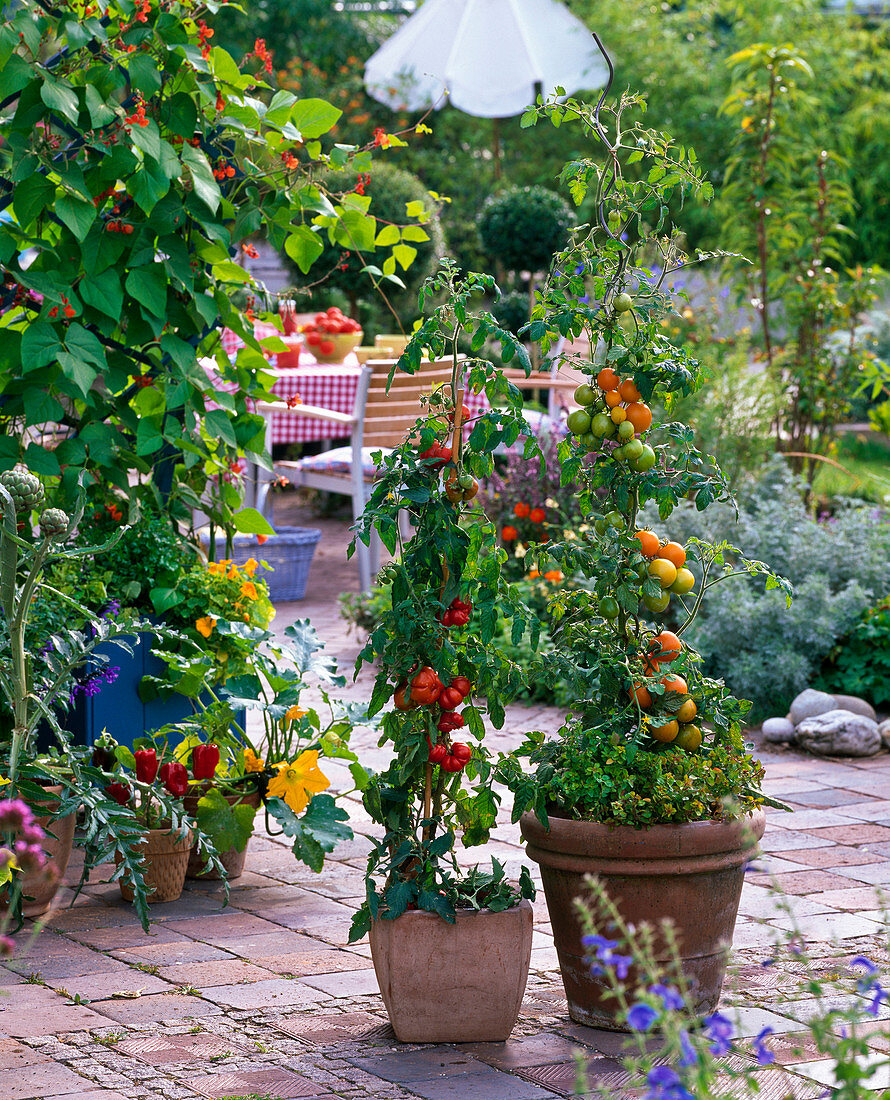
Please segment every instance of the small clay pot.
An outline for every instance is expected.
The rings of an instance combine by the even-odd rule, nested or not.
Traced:
[[[243,873],[249,840],[241,851],[233,847],[226,851],[218,854],[226,874],[227,881],[237,878]],[[199,853],[196,842],[191,849],[189,857],[186,877],[190,879],[203,880],[221,880],[222,876],[214,870],[203,872],[205,860]],[[243,793],[232,793],[223,795],[231,806],[242,803],[258,808],[261,800],[258,791],[254,789]],[[195,817],[198,802],[207,788],[197,791],[190,791],[184,798],[183,802],[186,813],[191,817]]]
[[[533,909],[527,900],[504,912],[457,910],[455,924],[450,924],[434,913],[412,910],[393,920],[375,920],[370,931],[371,953],[380,990],[396,1036],[401,1042],[424,1043],[480,1042],[506,1041],[515,1025],[525,990],[529,967],[533,929]]]
[[[626,923],[638,926],[644,922],[656,929],[656,958],[668,965],[671,953],[657,931],[662,919],[670,918],[677,936],[682,967],[690,986],[691,1008],[698,1016],[714,1011],[719,1000],[743,884],[745,864],[754,856],[765,826],[762,810],[731,822],[705,821],[637,829],[630,826],[612,826],[551,816],[546,830],[534,814],[526,812],[519,821],[529,857],[539,864],[571,1019],[584,1025],[623,1031],[615,1016],[617,1002],[604,996],[610,988],[606,978],[592,975],[588,953],[581,941],[584,929],[574,901],[590,896],[584,877],[592,875],[599,879]]]
[[[23,914],[28,917],[40,916],[48,910],[65,874],[72,851],[76,819],[76,814],[72,813],[53,821],[52,812],[59,807],[58,797],[64,789],[61,785],[46,787],[47,798],[32,805],[33,811],[46,810],[46,814],[36,817],[36,822],[47,834],[42,846],[57,873],[48,872],[46,868],[28,873],[22,878],[22,893],[27,896],[23,902]],[[6,901],[0,895],[0,914],[8,908]]]
[[[170,902],[178,899],[183,890],[190,849],[194,838],[193,830],[188,830],[183,836],[163,828],[148,830],[139,846],[142,852],[141,862],[146,888],[147,901],[151,903]],[[133,886],[123,880],[118,880],[123,899],[132,902],[134,898]],[[116,863],[120,864],[120,857],[116,854]]]

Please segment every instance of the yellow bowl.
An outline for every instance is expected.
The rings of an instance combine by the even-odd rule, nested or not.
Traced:
[[[354,348],[354,352],[360,364],[364,364],[370,360],[382,360],[395,358],[397,357],[393,349],[388,346],[369,346],[365,345]]]
[[[348,354],[361,344],[362,330],[350,333],[320,334],[322,342],[330,342],[334,345],[333,350],[326,353],[322,352],[318,345],[312,346],[306,345],[308,352],[313,355],[319,363],[338,363],[343,361]]]
[[[410,339],[410,335],[394,334],[378,334],[375,338],[375,345],[378,347],[385,347],[391,349],[397,356],[401,355]]]

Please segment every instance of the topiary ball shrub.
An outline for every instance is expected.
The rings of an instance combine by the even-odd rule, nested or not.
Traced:
[[[553,254],[565,248],[576,220],[575,212],[559,195],[541,186],[508,188],[486,200],[479,218],[478,226],[483,248],[495,262],[500,262],[507,270],[528,270],[533,272],[548,270]]]
[[[405,284],[404,291],[389,281],[383,283],[384,291],[403,321],[413,321],[416,315],[418,292],[422,283],[437,267],[446,247],[444,236],[434,201],[420,180],[410,173],[387,164],[375,164],[364,175],[363,192],[371,197],[373,214],[378,220],[378,233],[388,225],[404,226],[407,221],[406,204],[420,201],[431,216],[422,227],[430,239],[417,241],[418,234],[412,228],[411,239],[403,242],[418,252],[408,269],[398,268],[396,274]],[[369,264],[383,265],[373,251],[346,250],[341,244],[331,244],[326,230],[322,230],[323,251],[308,276],[301,273],[285,253],[282,259],[294,276],[294,286],[310,286],[325,276],[320,284],[314,287],[310,299],[313,306],[330,304],[332,292],[340,292],[348,298],[350,315],[356,316],[358,299],[375,296],[371,279],[362,269]],[[338,195],[354,191],[359,181],[359,173],[355,171],[329,172],[321,178],[325,187]],[[384,251],[389,255],[390,245]]]

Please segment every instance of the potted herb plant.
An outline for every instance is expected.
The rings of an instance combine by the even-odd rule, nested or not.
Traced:
[[[503,1041],[515,1025],[528,971],[532,930],[532,882],[525,871],[517,887],[509,883],[497,862],[491,872],[461,870],[455,848],[458,838],[466,847],[486,842],[495,822],[500,798],[492,785],[493,767],[484,743],[486,725],[502,726],[505,705],[521,686],[521,673],[495,644],[500,614],[510,617],[519,634],[539,624],[504,578],[497,529],[480,508],[477,479],[491,473],[494,450],[503,442],[514,443],[523,427],[520,395],[488,360],[457,358],[458,339],[467,331],[476,350],[491,336],[500,342],[503,358],[529,363],[523,347],[484,311],[470,312],[474,295],[497,292],[492,278],[472,274],[460,277],[454,265],[445,260],[441,274],[428,281],[420,298],[444,292],[446,300],[425,319],[392,371],[416,372],[425,349],[432,359],[453,352],[452,381],[430,395],[409,439],[381,460],[382,473],[359,525],[357,537],[368,541],[374,529],[396,559],[382,573],[392,595],[357,662],[375,662],[378,668],[369,711],[383,714],[381,743],[393,746],[392,764],[367,782],[363,797],[365,809],[384,834],[369,855],[366,900],[353,922],[351,941],[368,932],[379,985],[396,1035],[405,1042]],[[469,425],[463,399],[466,387],[485,387],[491,403],[504,402]],[[414,533],[406,541],[400,534],[398,514],[409,511]]]
[[[767,587],[788,585],[729,545],[679,544],[670,539],[669,515],[680,500],[691,496],[700,510],[730,494],[715,459],[695,450],[692,430],[667,416],[674,395],[693,393],[701,379],[698,363],[663,337],[659,323],[671,306],[665,280],[689,260],[665,222],[670,201],[711,195],[693,154],[630,118],[641,99],[627,94],[607,109],[604,95],[594,109],[572,100],[539,104],[523,116],[524,127],[543,119],[579,127],[603,146],[605,164],[579,157],[561,173],[576,203],[592,198],[597,217],[554,262],[528,331],[546,347],[558,336],[587,337],[596,355],[574,362],[588,377],[574,395],[579,408],[568,417],[570,436],[560,447],[564,482],[575,481],[590,526],[580,538],[549,542],[546,556],[582,583],[573,590],[554,590],[548,613],[554,645],[546,671],[572,683],[575,703],[557,736],[533,735],[518,751],[533,767],[525,773],[515,756],[502,758],[500,774],[514,791],[514,818],[519,818],[530,856],[540,864],[571,1016],[586,1025],[617,1026],[611,1006],[603,1003],[603,980],[590,970],[575,900],[585,892],[584,875],[597,874],[628,923],[674,921],[696,1011],[713,1010],[719,995],[747,861],[764,829],[762,769],[742,739],[742,722],[750,704],[732,698],[722,683],[702,674],[700,658],[682,639],[709,588],[733,575],[764,575]],[[639,512],[644,504],[657,508],[657,531],[648,529]],[[625,164],[636,165],[632,181],[623,176]]]

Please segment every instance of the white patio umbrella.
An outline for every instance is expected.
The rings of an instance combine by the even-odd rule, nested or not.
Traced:
[[[446,92],[451,104],[470,115],[502,119],[520,113],[541,92],[548,96],[558,85],[568,92],[601,87],[609,77],[607,67],[588,29],[557,0],[428,0],[369,58],[365,68],[365,85],[375,99],[394,109],[420,110],[444,105]]]

